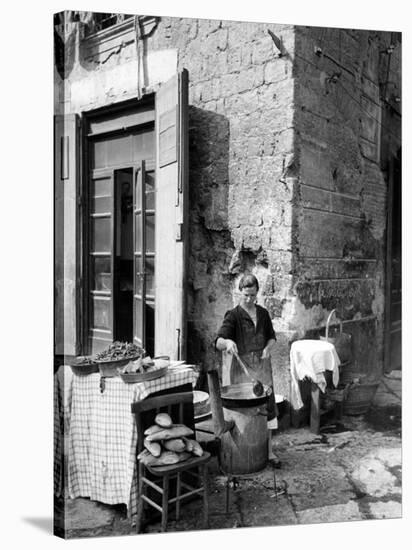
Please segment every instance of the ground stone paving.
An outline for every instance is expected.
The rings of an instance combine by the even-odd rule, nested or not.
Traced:
[[[274,449],[282,461],[282,467],[273,471],[270,467],[255,475],[237,478],[238,485],[231,484],[229,509],[226,513],[226,477],[219,473],[215,458],[212,462],[211,474],[209,527],[212,529],[301,524],[401,517],[401,410],[391,402],[389,408],[374,408],[365,417],[343,417],[344,430],[340,432],[315,435],[308,429],[291,429],[276,435]],[[66,502],[66,538],[124,535],[135,534],[135,527],[127,517],[125,507],[109,507],[84,498]],[[171,514],[168,531],[177,532],[202,529],[202,501],[194,501],[182,508],[182,518],[177,522]],[[146,527],[146,533],[156,533],[161,529],[158,521]],[[399,378],[391,380],[393,386],[399,391]],[[277,494],[274,489],[274,472],[276,476]]]

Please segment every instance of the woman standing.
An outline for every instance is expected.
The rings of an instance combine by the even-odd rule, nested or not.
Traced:
[[[259,283],[254,275],[244,275],[241,279],[239,285],[241,296],[239,305],[226,313],[222,324],[218,332],[216,342],[216,348],[221,351],[226,351],[232,358],[228,373],[224,373],[223,379],[228,378],[230,384],[237,384],[250,381],[237,361],[233,354],[237,353],[246,365],[251,377],[270,387],[272,391],[268,403],[269,459],[277,465],[281,464],[272,450],[271,430],[277,428],[277,415],[273,385],[273,380],[271,362],[271,355],[276,341],[276,337],[268,311],[264,308],[256,304],[256,300],[259,287]]]

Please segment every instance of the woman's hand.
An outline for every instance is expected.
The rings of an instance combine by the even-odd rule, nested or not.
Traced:
[[[276,340],[272,339],[270,340],[269,340],[266,346],[263,350],[262,353],[261,358],[264,359],[270,358],[271,353],[273,350],[274,345]]]
[[[216,342],[216,348],[220,351],[225,351],[232,354],[238,352],[236,343],[233,340],[229,339],[225,339],[221,337],[219,337]]]
[[[237,345],[236,344],[233,340],[227,339],[226,340],[226,351],[231,354],[238,353]]]

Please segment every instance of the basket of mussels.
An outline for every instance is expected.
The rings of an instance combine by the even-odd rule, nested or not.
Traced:
[[[94,362],[92,357],[88,356],[79,356],[69,363],[72,370],[74,374],[82,376],[82,375],[86,375],[99,372],[98,365]]]
[[[131,362],[135,361],[140,358],[144,357],[145,353],[144,349],[132,343],[115,341],[106,349],[96,354],[93,358],[94,363],[98,366],[98,369],[102,377],[113,377],[119,375],[119,369],[126,366]]]

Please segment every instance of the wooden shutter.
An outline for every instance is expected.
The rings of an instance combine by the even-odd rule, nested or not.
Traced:
[[[141,166],[134,170],[133,179],[134,183],[133,188],[133,232],[134,254],[134,284],[133,319],[133,342],[139,346],[145,347],[145,298],[146,294],[145,265],[145,234],[144,230],[145,224],[145,189],[144,185],[145,177],[144,173],[145,169],[145,164],[143,160]]]
[[[54,210],[55,228],[54,241],[55,255],[55,265],[54,280],[55,288],[54,311],[55,341],[55,355],[75,355],[79,352],[78,327],[78,295],[77,276],[79,268],[78,263],[78,249],[77,244],[79,237],[78,210],[79,176],[79,117],[74,114],[55,116],[54,135],[54,192],[55,206]]]
[[[89,241],[90,245],[89,256],[89,320],[90,324],[89,331],[90,347],[93,354],[106,348],[113,342],[114,328],[114,264],[115,232],[114,211],[115,213],[114,172],[110,169],[98,169],[92,171],[89,189]]]
[[[187,139],[188,127],[188,74],[185,69],[181,74],[175,76],[161,86],[156,96],[156,216],[155,306],[155,354],[167,354],[173,359],[185,359],[186,351],[185,300],[186,251],[187,247],[187,177],[188,143]]]

